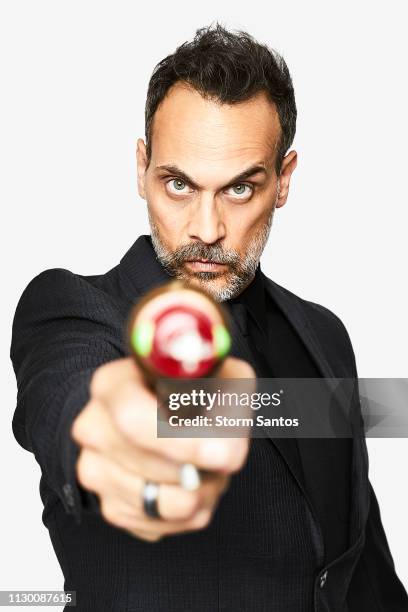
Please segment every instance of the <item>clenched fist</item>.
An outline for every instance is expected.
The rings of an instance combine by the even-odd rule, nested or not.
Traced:
[[[92,377],[89,401],[74,421],[71,435],[81,448],[77,464],[77,478],[82,486],[98,495],[102,517],[111,524],[145,540],[156,541],[164,536],[204,528],[210,521],[221,495],[228,485],[231,474],[239,470],[245,462],[249,446],[249,438],[157,438],[157,396],[146,384],[143,374],[132,357],[113,361],[98,368]],[[248,363],[233,357],[227,357],[217,374],[217,378],[255,378],[255,373]],[[146,481],[159,482],[158,507],[160,519],[149,518],[144,511],[142,493]],[[193,491],[186,490],[180,486],[180,468],[188,462],[205,471],[199,487]]]

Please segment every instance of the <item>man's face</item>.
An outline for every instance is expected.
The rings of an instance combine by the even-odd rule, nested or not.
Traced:
[[[230,105],[204,99],[200,94],[186,84],[178,82],[171,88],[155,114],[153,122],[152,155],[148,165],[144,141],[139,138],[137,152],[139,193],[147,202],[153,244],[159,260],[169,273],[204,289],[219,302],[237,296],[252,279],[268,237],[275,208],[283,205],[287,198],[290,176],[296,165],[296,152],[292,151],[285,158],[279,180],[274,169],[277,145],[280,135],[279,119],[275,107],[262,92],[248,101]]]

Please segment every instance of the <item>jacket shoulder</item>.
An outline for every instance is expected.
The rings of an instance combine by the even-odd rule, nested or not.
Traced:
[[[296,302],[300,307],[304,309],[307,315],[314,320],[319,320],[324,323],[340,328],[342,331],[348,333],[340,317],[328,308],[320,304],[303,298],[286,288],[280,285],[266,276],[267,281],[277,290],[285,294],[286,298],[291,301]]]
[[[58,299],[62,300],[71,295],[73,291],[86,288],[87,284],[91,286],[83,276],[74,273],[69,270],[61,268],[53,268],[44,270],[30,280],[22,292],[19,302],[35,301],[47,299]],[[100,278],[98,277],[89,277],[92,278]]]
[[[284,295],[286,303],[292,303],[297,309],[301,311],[304,317],[318,338],[321,344],[331,355],[345,359],[352,371],[354,376],[357,376],[356,365],[354,351],[350,337],[346,327],[342,320],[338,315],[328,308],[318,303],[303,298],[297,295],[286,288],[269,279],[268,280],[274,287],[274,291],[277,291]]]
[[[122,323],[128,311],[128,305],[121,300],[104,280],[108,275],[83,276],[62,268],[52,268],[43,271],[31,279],[20,295],[13,318],[12,333],[11,358],[21,341],[36,330],[39,331],[46,326],[58,329],[62,326],[75,325],[79,329],[103,328],[106,333],[112,332],[116,337],[120,335]]]
[[[17,305],[16,314],[22,308],[35,308],[40,311],[50,307],[61,307],[65,310],[69,307],[75,306],[86,310],[89,306],[97,306],[103,302],[113,305],[119,305],[122,300],[115,290],[112,284],[112,273],[116,270],[114,269],[104,274],[88,276],[78,274],[63,268],[51,268],[43,271],[30,280],[22,292]]]
[[[78,316],[82,313],[86,314],[92,303],[100,302],[102,298],[98,293],[98,289],[84,277],[62,268],[55,268],[42,271],[28,282],[21,294],[16,307],[13,326],[22,318],[28,321],[34,319],[40,320],[50,318],[53,314]]]
[[[298,298],[310,319],[315,320],[313,321],[319,320],[321,324],[324,324],[338,329],[339,332],[343,334],[348,334],[347,330],[343,322],[339,316],[327,307],[315,302],[301,298]]]

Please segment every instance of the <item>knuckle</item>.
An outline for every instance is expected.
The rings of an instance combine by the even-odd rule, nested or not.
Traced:
[[[219,495],[224,495],[228,489],[230,482],[230,477],[228,476],[229,477],[224,477],[224,478],[220,480]]]
[[[197,462],[205,466],[210,466],[209,469],[214,469],[218,472],[224,473],[228,473],[236,471],[242,466],[246,456],[248,444],[246,438],[233,438],[226,440],[219,440],[210,444],[204,443],[199,447]]]
[[[92,416],[94,408],[96,407],[96,403],[91,399],[83,408],[73,422],[71,429],[71,434],[74,440],[81,444],[85,444],[92,435],[92,433],[95,429],[93,416]]]
[[[196,493],[190,493],[186,495],[180,504],[181,506],[180,510],[186,520],[187,519],[193,517],[199,509],[201,500],[200,501],[200,496]]]
[[[229,467],[229,471],[232,473],[238,472],[243,466],[245,462],[245,457],[242,453],[241,455],[235,455],[232,457],[228,467]]]
[[[110,522],[114,524],[116,527],[130,532],[140,530],[140,521],[136,515],[131,516],[128,512],[121,511],[120,504],[116,505],[111,502],[112,507],[110,511],[108,510],[110,513]]]
[[[112,503],[102,499],[100,506],[100,510],[103,517],[107,522],[116,526],[119,526],[119,519],[118,514],[115,507]]]
[[[90,388],[89,386],[91,396],[95,396],[99,395],[104,388],[106,383],[106,379],[107,363],[98,367],[93,373],[90,382]]]
[[[241,361],[240,365],[241,369],[240,376],[243,378],[248,378],[252,379],[256,378],[256,374],[253,367],[247,362],[242,360]]]
[[[116,359],[103,363],[96,368],[91,376],[90,385],[90,390],[91,396],[99,396],[103,395],[111,389],[112,384],[114,384],[125,375],[127,358],[122,359]]]
[[[204,509],[199,512],[195,516],[192,521],[192,525],[194,529],[198,530],[206,528],[209,524],[212,516],[211,510],[207,509]]]
[[[157,542],[162,539],[163,535],[161,534],[151,533],[140,531],[136,531],[132,530],[131,532],[134,536],[144,540],[152,543]]]
[[[84,411],[86,410],[86,406],[83,409],[73,422],[71,429],[71,437],[80,444],[85,437],[85,424]]]
[[[224,446],[222,453],[219,456],[217,464],[217,469],[223,473],[229,473],[235,471],[237,463],[237,459],[235,450],[231,444]]]
[[[245,443],[240,443],[230,449],[228,467],[230,472],[236,472],[240,470],[244,465],[246,460],[248,449],[248,445],[245,441]]]
[[[143,445],[146,441],[146,437],[143,434],[143,425],[139,422],[137,422],[137,418],[134,413],[135,411],[134,406],[130,406],[126,404],[119,404],[112,410],[112,420],[116,429],[126,440],[130,441],[133,446],[137,448],[143,447]]]
[[[137,410],[138,402],[131,394],[124,395],[127,390],[124,384],[120,390],[120,395],[117,395],[114,402],[111,406],[112,416],[117,425],[122,428],[127,428],[135,418],[135,414]]]
[[[94,488],[97,482],[98,474],[98,470],[94,456],[86,450],[82,450],[77,461],[77,468],[76,466],[78,480],[84,487],[89,488]]]
[[[111,392],[118,384],[125,383],[130,380],[135,381],[140,380],[139,371],[133,358],[131,357],[123,357],[125,358],[114,359],[98,366],[94,371],[91,377],[90,384],[90,390],[91,396],[99,397]]]
[[[151,433],[153,436],[156,414],[150,414],[145,398],[141,397],[134,382],[124,382],[115,393],[115,398],[110,407],[112,417],[118,428],[124,432],[132,432],[132,438],[137,435],[139,428],[145,430],[147,425],[150,424]]]

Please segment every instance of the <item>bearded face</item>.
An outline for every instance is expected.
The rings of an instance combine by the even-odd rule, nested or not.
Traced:
[[[273,209],[267,221],[257,233],[248,241],[245,250],[242,254],[235,249],[225,247],[220,244],[205,244],[201,242],[193,242],[179,247],[172,251],[167,246],[149,211],[149,218],[152,242],[158,259],[169,274],[184,281],[188,284],[196,284],[212,296],[216,301],[221,302],[237,296],[252,280],[268,238],[272,224],[273,214]],[[203,265],[193,265],[198,261]]]

